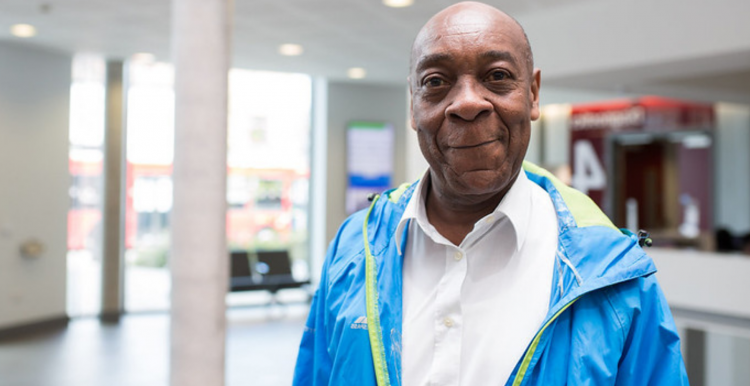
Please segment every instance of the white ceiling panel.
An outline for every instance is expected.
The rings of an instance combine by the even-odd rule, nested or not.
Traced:
[[[726,23],[727,15],[746,13],[747,0],[716,0],[716,13],[699,0],[540,0],[495,0],[487,1],[521,20],[526,26],[545,75],[552,85],[613,90],[649,82],[653,85],[683,83],[688,87],[699,85],[689,79],[654,79],[653,72],[639,75],[639,68],[648,69],[658,54],[680,62],[681,51],[696,57],[698,51],[662,49],[659,42],[679,41],[687,47],[693,42],[704,42],[699,48],[705,51],[705,34],[721,35],[722,28],[733,28],[741,35],[746,27]],[[346,79],[346,70],[351,67],[363,67],[369,72],[365,82],[403,84],[407,75],[410,44],[418,30],[430,16],[456,1],[448,0],[416,0],[412,7],[394,9],[382,5],[381,0],[234,0],[233,66],[252,69],[303,72],[339,80]],[[151,52],[160,60],[169,61],[171,0],[0,0],[0,39],[46,47],[65,52],[98,52],[113,58],[126,58],[137,52]],[[24,40],[10,36],[9,27],[17,23],[28,23],[37,26],[39,36]],[[297,57],[285,57],[277,53],[278,46],[284,43],[302,44],[305,53]],[[737,95],[740,86],[718,73],[713,85]],[[731,70],[744,74],[750,63],[732,63]],[[750,52],[740,40],[736,53]],[[695,20],[705,15],[706,20],[696,29]],[[594,62],[620,58],[597,67]],[[711,12],[723,20],[711,20]]]

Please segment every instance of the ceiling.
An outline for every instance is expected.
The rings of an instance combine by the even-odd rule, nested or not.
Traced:
[[[403,83],[407,75],[408,55],[412,39],[429,17],[455,1],[449,0],[417,0],[414,6],[403,8],[390,8],[383,5],[380,0],[234,0],[233,63],[236,67],[266,70],[301,72],[343,80],[349,67],[364,67],[367,71],[367,79],[371,82]],[[170,0],[0,0],[0,39],[20,40],[10,35],[9,26],[18,23],[27,23],[37,27],[38,35],[23,42],[57,49],[70,53],[85,51],[102,53],[114,58],[125,58],[135,53],[146,52],[155,54],[159,60],[169,61],[170,25]],[[558,2],[551,0],[514,1],[503,0],[488,2],[516,15],[552,7]],[[295,43],[304,46],[304,54],[298,57],[286,57],[277,53],[278,46],[285,43]]]
[[[584,74],[559,77],[547,80],[546,84],[556,87],[592,90],[621,93],[626,95],[647,94],[702,101],[720,101],[750,104],[750,51],[741,51],[730,54],[683,58],[679,60],[667,60],[647,65],[625,66],[615,69],[588,72]]]
[[[233,27],[233,66],[242,68],[306,73],[344,81],[348,67],[364,67],[367,71],[366,83],[406,84],[410,43],[419,29],[429,17],[455,0],[416,0],[413,6],[405,8],[388,8],[378,0],[234,0]],[[84,52],[101,53],[111,58],[126,58],[137,52],[153,53],[160,61],[169,61],[171,0],[0,0],[0,39],[49,48],[67,53]],[[576,68],[577,63],[555,51],[564,43],[573,48],[588,44],[575,36],[558,42],[570,25],[576,27],[575,15],[590,12],[585,21],[600,7],[627,6],[610,0],[490,0],[486,2],[506,11],[526,25],[534,46],[542,51],[541,60],[548,70],[547,85],[613,92],[619,91],[690,95],[686,90],[716,90],[709,93],[695,93],[698,99],[716,98],[750,103],[750,58],[735,55],[729,68],[725,62],[702,68],[700,79],[695,78],[696,66],[685,71],[645,71],[649,63],[630,64],[598,70],[582,68],[579,74],[555,70],[557,62],[545,59],[544,53],[559,59],[560,68]],[[10,35],[9,27],[17,22],[37,26],[38,36],[22,40]],[[296,58],[278,55],[278,46],[285,43],[302,44],[304,53]],[[629,0],[630,8],[651,6],[643,0]],[[605,18],[597,27],[619,33],[616,25],[608,26]],[[663,7],[671,12],[674,0],[662,0]],[[597,47],[595,51],[605,57],[607,47]],[[654,26],[663,25],[664,20],[656,20]],[[623,36],[629,36],[633,31],[622,31]],[[692,62],[679,58],[678,62],[683,64]],[[596,31],[580,36],[596,35]],[[742,2],[747,0],[716,0]],[[672,68],[661,65],[657,69]]]

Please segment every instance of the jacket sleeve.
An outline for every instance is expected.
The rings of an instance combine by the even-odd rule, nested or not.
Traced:
[[[628,308],[633,311],[630,315],[619,315],[620,321],[629,327],[623,330],[624,335],[624,345],[618,368],[616,386],[646,386],[651,385],[668,386],[689,385],[681,353],[679,337],[669,307],[654,275],[650,275],[636,280],[632,284],[641,296],[628,296],[625,301],[630,303]]]
[[[294,374],[293,386],[329,386],[332,365],[332,361],[328,351],[328,344],[326,322],[326,310],[327,276],[328,257],[322,271],[320,284],[313,298],[309,315],[304,330],[300,346]]]

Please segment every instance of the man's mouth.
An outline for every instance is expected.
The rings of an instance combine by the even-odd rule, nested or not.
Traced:
[[[492,139],[487,141],[475,144],[458,146],[451,146],[452,148],[457,149],[469,149],[481,147],[495,142],[497,141],[496,139]]]

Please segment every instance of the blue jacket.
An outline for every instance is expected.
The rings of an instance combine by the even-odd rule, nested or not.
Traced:
[[[548,316],[505,384],[509,386],[542,385],[655,385],[664,386],[688,384],[677,333],[667,303],[653,274],[656,270],[653,262],[638,245],[636,236],[621,233],[588,197],[562,184],[546,171],[526,162],[523,167],[529,179],[549,193],[557,211],[559,238]],[[415,186],[403,187],[386,193],[372,205],[369,211],[358,212],[345,221],[329,248],[318,288],[303,335],[294,376],[294,385],[314,385],[401,386],[402,282],[402,259],[395,244],[394,232]],[[404,233],[402,249],[408,241]]]

